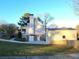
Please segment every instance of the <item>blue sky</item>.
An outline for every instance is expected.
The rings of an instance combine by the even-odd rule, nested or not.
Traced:
[[[75,25],[79,23],[78,17],[76,16],[73,9],[72,2],[71,0],[0,0],[0,22],[3,23],[8,22],[9,23],[13,23],[17,24],[17,22],[18,22],[20,17],[26,12],[32,13],[36,15],[40,15],[45,13],[49,13],[53,18],[54,16],[54,20],[51,22],[49,23],[53,24],[53,23],[58,25],[61,26],[70,26],[70,27]]]

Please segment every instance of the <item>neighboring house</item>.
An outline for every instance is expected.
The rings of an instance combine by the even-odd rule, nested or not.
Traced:
[[[6,33],[2,32],[0,32],[0,39],[6,39],[6,35],[7,37]]]
[[[76,29],[70,28],[48,28],[48,32],[49,42],[51,44],[60,45],[69,46],[73,46],[74,45],[76,40],[77,40],[76,31]]]
[[[45,39],[45,29],[43,23],[39,17],[34,17],[34,15],[32,13],[29,17],[29,21],[30,20],[28,24],[26,25],[28,26],[23,26],[22,25],[21,30],[23,37],[22,35],[23,39],[25,36],[26,40],[28,39],[28,42],[32,42],[32,43],[36,42],[43,43],[41,44],[46,43],[47,43],[47,39]],[[29,38],[27,38],[27,37],[28,37]]]

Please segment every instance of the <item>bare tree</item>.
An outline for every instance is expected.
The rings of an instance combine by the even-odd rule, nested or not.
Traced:
[[[5,34],[6,38],[5,36],[6,40],[8,38],[10,38],[10,36],[14,34],[17,29],[17,26],[14,24],[1,24],[0,27],[0,32],[6,33]]]
[[[45,32],[45,39],[47,36],[47,30],[46,32],[47,25],[53,18],[50,14],[46,13],[44,16],[44,20]]]
[[[79,0],[72,0],[73,4],[74,11],[77,16],[79,16]]]

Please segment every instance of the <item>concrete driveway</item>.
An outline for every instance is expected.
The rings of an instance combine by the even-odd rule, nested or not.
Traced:
[[[79,59],[79,54],[60,54],[60,55],[48,56],[0,56],[0,59]]]

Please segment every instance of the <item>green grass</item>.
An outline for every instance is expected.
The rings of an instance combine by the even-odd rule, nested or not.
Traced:
[[[76,50],[72,48],[58,48],[51,45],[39,45],[25,44],[20,44],[7,42],[0,42],[0,56],[7,56],[14,55],[12,56],[17,55],[22,55],[20,56],[24,55],[28,55],[26,56],[33,55],[31,56],[38,55],[52,55],[60,53],[72,53],[79,52],[79,50]]]

